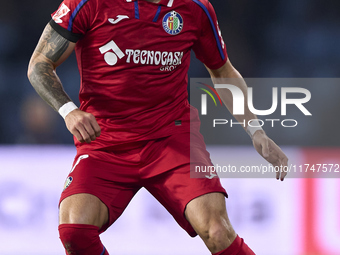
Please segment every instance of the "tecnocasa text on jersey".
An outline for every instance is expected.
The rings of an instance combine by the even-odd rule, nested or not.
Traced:
[[[158,51],[140,50],[126,49],[125,53],[126,53],[127,57],[126,61],[128,64],[132,62],[136,64],[151,65],[174,66],[176,66],[181,64],[184,53],[182,52],[171,52],[163,51],[165,52]]]

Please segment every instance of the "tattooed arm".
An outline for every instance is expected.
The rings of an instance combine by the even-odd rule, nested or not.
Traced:
[[[54,110],[58,111],[60,107],[71,100],[64,90],[60,80],[56,73],[56,67],[66,60],[74,49],[75,48],[75,44],[62,37],[48,24],[45,28],[36,48],[31,58],[28,70],[28,77],[32,85],[37,92]]]
[[[61,82],[56,73],[56,68],[67,59],[75,48],[75,44],[69,41],[60,35],[48,24],[45,28],[36,48],[31,58],[28,69],[28,77],[32,85],[36,91],[54,110],[58,111],[60,107],[69,102],[71,102],[71,100],[64,90]],[[65,118],[66,125],[70,132],[81,142],[86,142],[88,143],[96,139],[100,134],[100,128],[95,118],[92,114],[76,109],[69,113]]]

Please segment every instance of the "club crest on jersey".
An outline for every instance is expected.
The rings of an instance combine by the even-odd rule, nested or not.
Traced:
[[[174,11],[171,11],[164,16],[163,21],[163,27],[166,32],[171,35],[176,35],[180,33],[182,31],[183,27],[183,20],[182,16],[178,13]]]
[[[73,180],[73,177],[69,176],[66,180],[65,182],[63,191],[70,186]]]

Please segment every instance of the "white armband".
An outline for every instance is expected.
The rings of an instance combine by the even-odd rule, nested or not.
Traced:
[[[259,121],[254,119],[254,120],[249,121],[248,124],[247,128],[246,129],[247,132],[251,138],[252,140],[253,138],[253,136],[255,132],[259,130],[263,130],[260,123],[259,122]]]
[[[58,111],[61,116],[65,119],[67,115],[71,112],[76,109],[78,109],[78,108],[72,101],[70,102],[69,102],[65,104],[61,107],[60,107]]]

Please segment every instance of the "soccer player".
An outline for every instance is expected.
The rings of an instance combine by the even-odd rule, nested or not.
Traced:
[[[201,237],[212,254],[218,255],[239,254],[255,254],[234,231],[227,216],[225,201],[227,195],[218,178],[190,178],[190,142],[200,157],[194,159],[206,165],[212,164],[199,131],[199,122],[197,110],[190,107],[187,97],[187,75],[190,59],[190,51],[194,50],[196,57],[205,64],[215,82],[220,78],[242,78],[229,61],[213,7],[207,0],[64,0],[45,29],[31,58],[28,71],[29,80],[39,95],[64,118],[67,128],[74,136],[77,152],[72,169],[67,178],[60,200],[59,229],[60,238],[68,254],[100,255],[109,254],[98,237],[119,217],[138,190],[143,186],[169,211],[178,223],[189,235]],[[56,73],[56,68],[67,59],[74,49],[81,77],[80,98],[81,104],[79,110],[65,92]],[[251,136],[256,150],[273,165],[287,165],[287,158],[281,150],[261,129],[249,127],[245,128]],[[230,92],[223,90],[218,90],[227,108],[232,109]],[[245,116],[234,116],[247,121],[257,118],[246,108]],[[246,94],[246,86],[242,79],[238,85]],[[277,173],[277,179],[283,180],[286,173]],[[193,128],[190,141],[190,122],[197,125]]]

